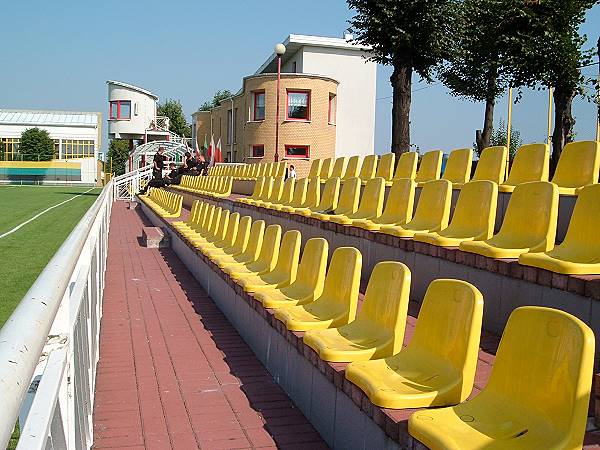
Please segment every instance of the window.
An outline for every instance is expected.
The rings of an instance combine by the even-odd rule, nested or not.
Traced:
[[[309,158],[310,154],[310,146],[306,145],[285,145],[285,157],[292,158]]]
[[[310,91],[288,90],[287,95],[287,108],[286,120],[302,120],[306,121],[310,120]]]
[[[335,94],[331,93],[329,95],[328,120],[328,124],[335,124],[336,122],[336,114],[337,98]]]
[[[228,110],[227,111],[227,129],[226,144],[228,145],[232,143],[233,141],[233,123],[232,110],[230,109]]]
[[[110,101],[110,119],[115,120],[129,120],[131,117],[131,101],[119,100],[121,101]]]
[[[265,119],[265,91],[254,91],[253,94],[253,114],[252,121],[261,121]]]
[[[94,157],[94,140],[63,140],[63,159],[74,159],[90,157]]]
[[[297,62],[295,61],[293,61],[292,66],[292,72],[295,73],[297,72]]]
[[[0,161],[8,161],[21,160],[18,153],[18,149],[20,141],[20,138],[0,138]]]
[[[259,144],[257,145],[252,145],[252,157],[264,157],[264,144]]]
[[[54,159],[59,159],[60,157],[60,140],[58,139],[54,139]]]

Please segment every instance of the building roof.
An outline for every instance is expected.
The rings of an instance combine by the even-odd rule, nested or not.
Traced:
[[[363,52],[371,50],[371,47],[358,44],[351,41],[352,38],[350,34],[345,38],[337,38],[317,36],[290,34],[283,43],[286,47],[286,52],[282,58],[282,65],[297,52],[302,47],[306,46],[352,50]],[[272,73],[277,71],[276,62],[276,56],[274,51],[255,73],[257,74],[264,73]]]
[[[159,97],[147,90],[137,86],[130,84],[118,81],[113,80],[109,80],[105,83],[109,84],[113,84],[119,86],[139,92],[149,96],[153,98],[158,101]]]
[[[101,113],[97,112],[84,112],[62,111],[38,110],[0,109],[0,124],[19,125],[36,125],[82,127],[98,127]]]

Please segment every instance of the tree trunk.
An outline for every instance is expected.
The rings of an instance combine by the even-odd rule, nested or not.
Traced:
[[[398,158],[402,153],[410,151],[410,113],[411,99],[412,77],[412,61],[408,58],[397,58],[394,62],[394,71],[390,78],[393,91],[392,122],[392,151]]]
[[[476,144],[480,155],[483,149],[490,146],[490,141],[493,128],[493,124],[495,103],[495,97],[491,94],[486,98],[483,130],[477,130],[476,135]],[[497,81],[497,77],[494,72],[489,74],[487,86],[488,88],[488,93],[494,92]]]
[[[551,169],[555,169],[564,146],[572,140],[573,130],[575,120],[572,115],[572,104],[575,94],[575,92],[557,86],[553,94],[555,110],[555,124],[552,139],[552,146]]]

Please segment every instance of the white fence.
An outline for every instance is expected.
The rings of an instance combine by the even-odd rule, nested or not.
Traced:
[[[92,414],[94,401],[95,379],[99,347],[98,341],[108,244],[108,234],[111,209],[114,197],[112,180],[63,244],[27,293],[0,332],[0,449],[6,448],[18,416],[21,429],[17,450],[60,449],[89,449],[93,442]]]
[[[117,200],[133,200],[134,196],[152,179],[152,166],[150,165],[132,171],[116,177],[113,179],[114,199]]]

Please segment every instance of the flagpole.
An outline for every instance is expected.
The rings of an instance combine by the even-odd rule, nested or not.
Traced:
[[[277,162],[279,161],[279,126],[280,104],[280,89],[281,67],[281,56],[286,52],[286,47],[282,44],[277,44],[275,47],[275,52],[277,56],[277,79],[276,90],[277,88],[276,97],[276,127],[275,146],[274,161]]]

